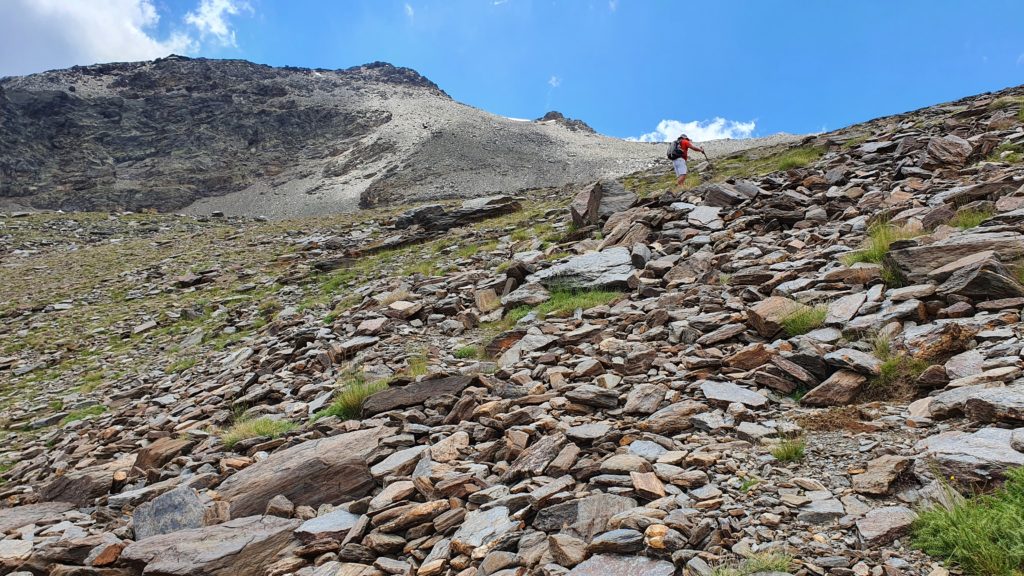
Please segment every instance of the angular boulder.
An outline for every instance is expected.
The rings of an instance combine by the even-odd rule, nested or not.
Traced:
[[[263,513],[269,500],[278,494],[283,495],[296,505],[307,505],[315,508],[324,503],[336,504],[364,496],[371,491],[375,483],[366,462],[367,456],[377,447],[380,440],[394,434],[393,428],[377,427],[304,442],[290,448],[273,453],[269,457],[242,470],[225,480],[217,489],[222,499],[230,504],[230,517],[235,518]]]
[[[600,252],[592,252],[573,257],[566,261],[540,271],[527,277],[527,282],[537,282],[548,288],[584,289],[582,290],[628,288],[634,280],[634,269],[629,249],[625,247],[616,247]]]
[[[800,399],[800,403],[807,406],[821,407],[830,406],[841,406],[851,404],[863,388],[867,381],[865,376],[849,370],[839,370],[809,391]]]
[[[973,433],[954,431],[945,432],[923,439],[915,444],[915,450],[919,455],[916,465],[923,474],[933,470],[944,478],[952,478],[954,482],[976,487],[982,487],[1004,480],[1007,469],[1024,466],[1024,453],[1019,452],[1011,446],[1013,430],[997,428],[984,428]]]
[[[793,314],[807,309],[807,306],[791,299],[779,296],[772,296],[759,302],[748,310],[747,315],[749,324],[762,336],[766,338],[772,338],[782,331],[782,324],[785,319]]]
[[[1024,423],[1024,384],[1016,384],[1010,386],[990,388],[979,391],[965,400],[963,407],[964,412],[968,418],[976,422],[1018,424]]]
[[[219,525],[154,536],[130,545],[123,550],[120,557],[122,563],[149,576],[262,576],[277,554],[292,542],[294,530],[301,522],[270,516],[250,516],[233,520]]]
[[[203,527],[205,509],[194,489],[187,487],[180,487],[163,494],[148,502],[142,504],[135,509],[132,516],[132,522],[136,540],[142,540],[152,536]]]

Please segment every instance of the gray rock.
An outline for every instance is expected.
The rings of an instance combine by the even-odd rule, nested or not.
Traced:
[[[154,536],[130,545],[121,552],[120,561],[135,570],[156,576],[189,575],[232,576],[263,576],[267,566],[277,554],[292,542],[292,531],[299,525],[299,521],[267,516],[252,516],[235,519],[219,525],[196,529],[185,530]]]
[[[872,510],[856,521],[856,524],[862,544],[866,547],[884,545],[888,544],[908,533],[913,522],[917,516],[915,512],[903,506],[890,506]]]
[[[675,568],[672,563],[662,560],[657,560],[640,556],[617,556],[598,554],[576,566],[569,572],[569,576],[674,576]]]
[[[831,365],[850,370],[859,373],[869,375],[877,375],[880,373],[881,361],[873,355],[850,348],[843,348],[829,353],[824,356],[824,360]]]
[[[548,288],[554,287],[582,289],[617,288],[627,288],[633,278],[634,270],[629,249],[622,247],[614,247],[601,252],[593,252],[580,255],[529,276],[526,281],[539,283]]]
[[[601,534],[592,540],[588,548],[591,553],[615,553],[626,554],[639,551],[643,546],[644,538],[643,534],[637,530],[627,529],[618,529]]]
[[[452,549],[459,553],[469,555],[476,559],[483,558],[490,550],[489,546],[504,535],[517,529],[520,525],[518,521],[510,519],[508,507],[497,506],[486,510],[477,510],[469,512],[459,530],[452,536],[451,545]]]
[[[700,387],[703,394],[712,403],[727,405],[733,403],[740,403],[754,408],[764,406],[769,401],[766,397],[759,393],[732,383],[709,381],[704,381]]]
[[[587,497],[545,507],[538,512],[532,524],[535,529],[547,532],[561,531],[590,542],[596,535],[605,531],[609,520],[612,516],[636,507],[637,503],[633,499],[611,494],[595,494]]]
[[[916,466],[920,468],[921,473],[926,473],[933,469],[944,478],[952,478],[959,483],[976,486],[985,486],[995,481],[1003,480],[1008,469],[1015,467],[1024,466],[1024,454],[1012,448],[1010,444],[1014,431],[1000,428],[984,428],[973,433],[954,431],[945,432],[923,439],[915,444],[915,449],[919,454]]]
[[[842,502],[833,498],[821,500],[813,501],[802,508],[797,517],[798,521],[814,524],[825,524],[841,518],[845,515],[845,510]]]
[[[1017,424],[1024,423],[1024,384],[1017,384],[1010,386],[984,389],[966,399],[963,409],[967,417],[974,421],[984,423],[1000,423]]]
[[[307,542],[322,538],[329,538],[341,541],[357,523],[360,516],[342,508],[333,511],[308,520],[303,523],[296,529],[295,533],[298,538]]]
[[[205,509],[195,490],[188,487],[180,487],[163,494],[148,502],[142,504],[135,509],[132,516],[132,522],[136,540],[142,540],[152,536],[203,527]]]

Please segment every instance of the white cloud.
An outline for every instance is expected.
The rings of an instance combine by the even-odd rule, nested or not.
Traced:
[[[756,121],[744,122],[733,121],[717,117],[711,120],[683,122],[676,120],[667,119],[660,121],[654,131],[643,134],[638,137],[628,137],[627,140],[645,142],[666,142],[676,139],[680,135],[686,133],[693,141],[704,141],[720,139],[735,139],[750,138],[753,134],[756,127]]]
[[[196,10],[188,12],[185,17],[185,22],[196,27],[203,36],[212,35],[224,46],[236,46],[235,33],[231,28],[225,17],[238,15],[243,11],[252,12],[251,6],[243,0],[202,0]]]
[[[166,56],[173,53],[192,54],[200,51],[203,37],[210,37],[227,44],[234,44],[234,34],[226,17],[251,9],[244,0],[198,0],[195,10],[189,12],[183,21],[172,23],[170,32],[163,34],[156,32],[161,18],[156,6],[162,5],[162,0],[3,0],[3,15],[0,19],[0,76],[26,74],[76,65],[86,65],[102,62],[147,60]]]
[[[562,82],[561,78],[555,75],[552,75],[548,81],[548,84],[553,88],[558,88]]]
[[[413,7],[409,3],[405,3],[404,5],[404,9],[406,16],[410,19],[414,19],[415,15],[415,12]]]
[[[497,6],[502,5],[508,2],[508,0],[494,0],[492,3],[492,5]]]
[[[618,6],[618,0],[609,0],[608,3],[609,10],[613,12],[617,10]]]

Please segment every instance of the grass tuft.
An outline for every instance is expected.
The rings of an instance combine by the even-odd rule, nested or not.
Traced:
[[[235,422],[228,431],[222,435],[222,440],[226,448],[231,449],[239,442],[247,439],[259,437],[277,438],[295,429],[297,425],[289,420],[278,420],[264,417],[253,419],[241,419]]]
[[[181,359],[168,366],[165,372],[169,374],[175,374],[180,373],[196,365],[197,361],[194,357]]]
[[[950,508],[939,506],[922,511],[913,526],[913,544],[928,554],[958,565],[967,576],[1020,576],[1024,572],[1024,503],[1024,468],[1009,470],[1004,487],[991,494],[964,499],[956,498]]]
[[[793,562],[793,557],[787,554],[774,552],[756,554],[734,566],[724,565],[716,566],[712,572],[712,576],[747,576],[764,572],[788,572],[789,568]]]
[[[816,306],[814,307],[801,308],[791,313],[782,319],[781,324],[785,332],[789,337],[793,337],[805,334],[823,325],[827,314],[827,307],[823,306]]]
[[[85,419],[92,416],[96,416],[102,414],[106,411],[106,407],[102,405],[94,405],[89,407],[73,411],[63,418],[60,423],[62,426],[71,422]]]
[[[819,148],[807,147],[797,147],[789,150],[781,154],[775,160],[776,170],[783,171],[805,166],[821,157],[823,150]]]
[[[980,224],[994,215],[994,211],[982,210],[964,210],[956,213],[956,215],[949,221],[949,225],[962,229],[970,229],[979,226]]]
[[[334,399],[330,406],[314,415],[314,419],[331,416],[336,416],[344,420],[358,418],[360,414],[362,405],[366,398],[387,388],[389,383],[386,379],[366,382],[361,374],[351,377],[344,385],[340,392]]]
[[[771,453],[775,459],[781,462],[791,462],[800,460],[804,457],[806,445],[806,441],[802,438],[784,438],[772,449]]]
[[[844,263],[849,266],[861,262],[881,264],[888,253],[891,245],[895,241],[914,238],[923,234],[923,231],[911,229],[906,227],[897,227],[888,222],[880,222],[870,227],[865,245],[862,249],[845,255],[843,259]]]
[[[478,346],[470,345],[469,346],[465,346],[458,349],[454,352],[454,356],[459,359],[465,359],[476,358],[480,356],[480,349]]]

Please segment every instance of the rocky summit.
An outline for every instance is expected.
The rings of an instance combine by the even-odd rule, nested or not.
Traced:
[[[1012,88],[695,164],[682,191],[659,147],[653,166],[621,176],[424,204],[272,221],[220,214],[8,212],[0,216],[0,573],[22,576],[386,576],[726,576],[944,576],[951,572],[913,545],[918,513],[955,494],[996,489],[1024,460],[1024,88]],[[146,64],[88,68],[3,81],[3,107],[47,118],[71,148],[60,164],[25,141],[22,120],[3,123],[4,137],[37,152],[4,164],[3,193],[42,206],[142,206],[126,200],[178,187],[190,171],[196,196],[249,185],[255,168],[270,180],[295,169],[311,176],[362,157],[373,182],[403,179],[372,159],[387,146],[353,127],[346,143],[283,163],[201,154],[202,146],[228,146],[221,132],[157,130],[162,118],[140,116],[137,99],[166,103],[153,114],[214,114],[255,148],[284,151],[283,134],[334,140],[332,114],[351,119],[343,126],[386,127],[398,117],[329,106],[333,88],[364,98],[382,86],[454,107],[436,87],[407,71],[380,66],[328,73],[174,59]],[[98,128],[116,121],[132,125],[78,148],[81,131],[55,121],[61,109]],[[235,101],[266,108],[260,131],[220,115]],[[232,90],[218,73],[175,80],[174,70],[217,66],[250,78]],[[151,161],[150,150],[181,141],[197,146],[164,164]],[[553,115],[537,127],[596,139],[582,126]],[[448,135],[431,118],[421,130],[437,152]],[[433,160],[439,182],[455,176]],[[133,188],[125,173],[150,179]],[[509,175],[527,167],[506,162]]]
[[[197,215],[219,210],[228,214],[275,217],[318,215],[404,201],[469,198],[625,175],[647,166],[663,154],[658,146],[599,136],[583,122],[552,112],[535,122],[499,117],[454,101],[436,85],[413,70],[375,63],[343,70],[276,68],[243,61],[195,59],[175,56],[149,62],[93,65],[0,80],[0,208],[22,209],[186,211]],[[722,141],[711,144],[710,153],[739,150],[757,142]]]

